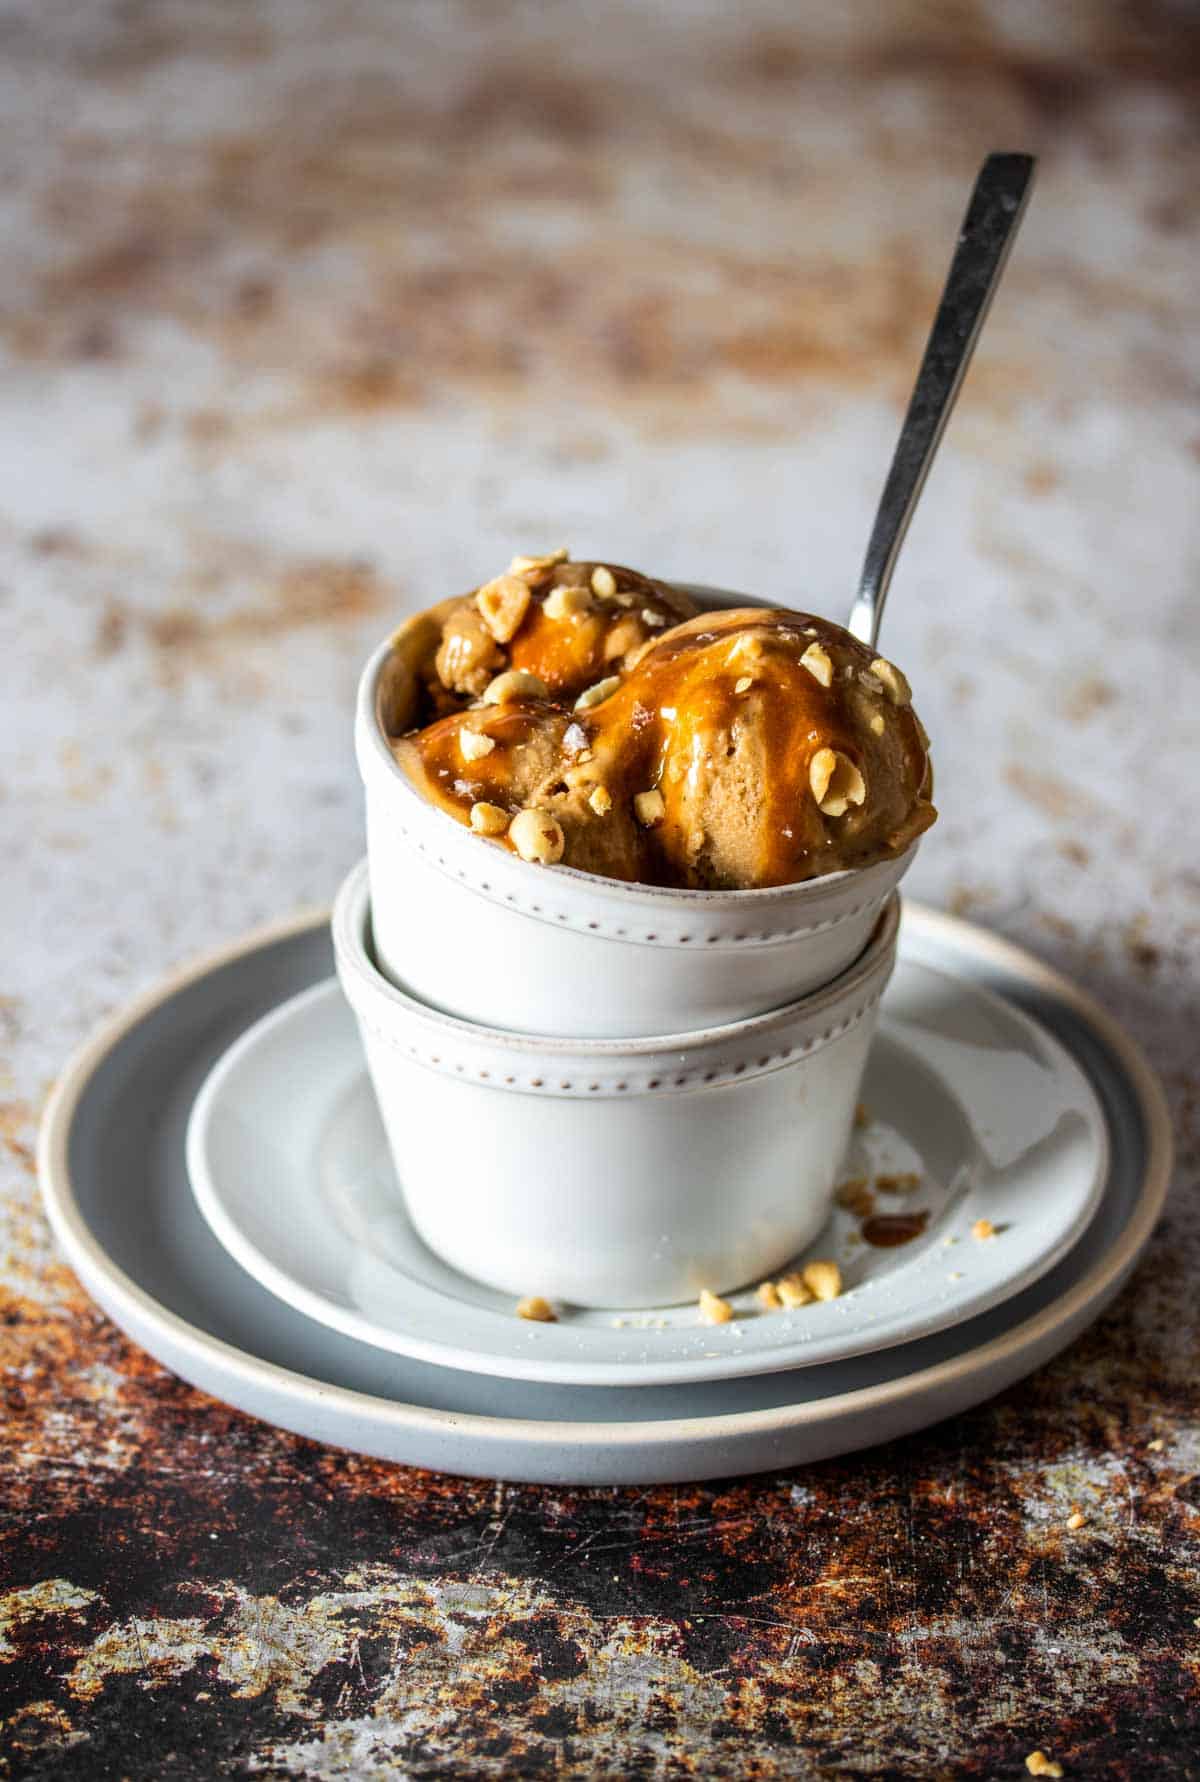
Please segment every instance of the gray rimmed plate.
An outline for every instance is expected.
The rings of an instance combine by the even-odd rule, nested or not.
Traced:
[[[449,1267],[422,1242],[407,1213],[371,1088],[355,1020],[335,979],[301,993],[256,1023],[220,1059],[197,1096],[187,1134],[187,1166],[200,1210],[219,1241],[247,1273],[294,1308],[344,1334],[415,1359],[501,1377],[576,1386],[635,1386],[696,1383],[818,1365],[908,1342],[975,1316],[1032,1284],[1076,1243],[1099,1203],[1108,1167],[1107,1127],[1095,1090],[1068,1052],[1030,1017],[957,974],[932,970],[904,945],[888,988],[864,1083],[869,1122],[855,1133],[842,1175],[889,1182],[907,1192],[879,1193],[876,1217],[864,1223],[839,1208],[806,1253],[776,1271],[781,1274],[820,1257],[838,1261],[845,1289],[835,1300],[764,1313],[751,1287],[729,1296],[735,1316],[722,1326],[705,1325],[695,1302],[630,1313],[559,1305],[556,1323],[529,1323],[514,1316],[514,1300]],[[482,1152],[451,1142],[445,1156],[445,1193],[453,1195],[458,1170],[487,1170],[485,1134]],[[995,1229],[995,1237],[973,1237],[978,1220]]]
[[[252,1022],[329,975],[331,956],[324,918],[309,918],[254,934],[174,976],[106,1025],[69,1065],[46,1109],[38,1150],[44,1197],[59,1241],[89,1291],[116,1322],[173,1372],[241,1409],[307,1436],[397,1461],[474,1475],[595,1485],[704,1478],[816,1460],[907,1433],[983,1400],[1051,1357],[1100,1313],[1131,1270],[1160,1212],[1170,1170],[1170,1131],[1160,1090],[1136,1048],[1092,1000],[1030,956],[965,923],[909,905],[902,944],[904,958],[1002,995],[1053,1033],[1087,1077],[1103,1111],[1109,1156],[1099,1207],[1071,1251],[1033,1286],[953,1328],[887,1349],[795,1370],[701,1383],[620,1388],[502,1380],[395,1355],[329,1330],[284,1304],[247,1275],[213,1238],[194,1204],[185,1166],[184,1134],[197,1091],[217,1059]]]

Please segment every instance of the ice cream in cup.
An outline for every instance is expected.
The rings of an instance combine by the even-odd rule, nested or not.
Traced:
[[[505,576],[409,620],[369,661],[360,688],[355,741],[366,788],[375,954],[388,977],[433,1006],[468,1019],[546,1036],[623,1037],[706,1028],[761,1013],[832,981],[861,953],[922,832],[935,820],[928,744],[903,673],[828,619],[752,604],[743,596],[671,587],[624,568],[553,555],[515,560]]]

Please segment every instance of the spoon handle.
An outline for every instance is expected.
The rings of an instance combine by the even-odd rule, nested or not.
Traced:
[[[1029,198],[1036,163],[1032,155],[992,154],[985,160],[976,181],[877,512],[866,553],[858,591],[848,621],[848,630],[862,641],[874,647],[888,589],[898,554],[958,393]]]

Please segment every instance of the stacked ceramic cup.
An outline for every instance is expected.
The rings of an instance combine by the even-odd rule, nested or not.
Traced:
[[[643,1308],[728,1290],[777,1270],[814,1238],[827,1218],[883,989],[894,965],[898,923],[896,888],[915,850],[863,869],[771,889],[722,892],[665,889],[534,864],[468,830],[427,801],[396,765],[380,714],[381,673],[393,658],[386,642],[365,666],[356,712],[356,749],[367,797],[368,858],[342,886],[333,920],[339,975],[360,1027],[373,1083],[410,1216],[426,1243],[451,1265],[503,1291],[592,1306]],[[732,595],[706,598],[714,606],[750,604]]]

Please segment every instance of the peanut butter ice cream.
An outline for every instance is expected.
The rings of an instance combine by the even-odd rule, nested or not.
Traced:
[[[622,566],[572,561],[565,549],[540,556],[516,556],[506,572],[466,595],[445,601],[408,621],[397,634],[383,692],[385,723],[392,735],[462,708],[480,698],[505,670],[518,670],[534,678],[551,698],[568,702],[605,676],[626,670],[646,643],[696,612],[695,603],[681,591]]]
[[[399,634],[396,673],[385,678],[381,712],[397,761],[416,786],[455,818],[528,859],[651,884],[707,889],[746,889],[797,882],[899,854],[936,819],[927,741],[903,673],[830,621],[789,611],[746,608],[687,616],[687,597],[627,570],[546,558],[530,560],[536,580],[516,567],[464,603],[446,603]],[[498,654],[480,641],[477,618]],[[525,596],[508,585],[525,580]]]

